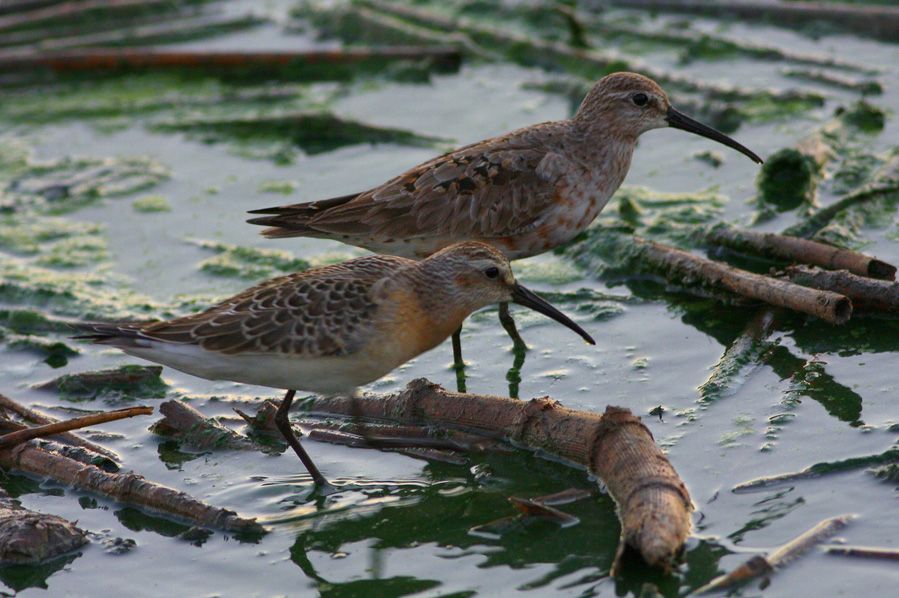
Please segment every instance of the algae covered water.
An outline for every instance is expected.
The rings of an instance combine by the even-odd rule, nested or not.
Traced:
[[[26,507],[75,520],[92,535],[85,548],[43,566],[0,567],[5,591],[31,595],[122,595],[529,596],[638,596],[651,583],[665,596],[683,595],[833,515],[857,514],[840,536],[847,543],[896,548],[899,538],[895,459],[827,474],[848,458],[893,454],[899,431],[899,321],[861,313],[839,328],[797,315],[783,315],[771,334],[752,336],[761,306],[696,294],[642,273],[614,240],[633,233],[704,253],[695,231],[721,220],[772,232],[805,225],[813,211],[895,171],[899,105],[899,48],[822,26],[800,30],[682,15],[580,7],[581,38],[609,60],[577,64],[528,44],[528,40],[574,45],[570,23],[542,3],[219,3],[207,5],[225,25],[154,40],[176,48],[331,48],[353,45],[447,43],[440,19],[450,19],[478,48],[454,71],[421,60],[364,66],[339,73],[228,74],[160,71],[7,83],[0,102],[0,392],[59,418],[175,397],[238,430],[244,427],[232,408],[252,412],[273,390],[197,379],[166,368],[159,381],[127,391],[47,392],[36,385],[64,375],[142,363],[117,352],[72,340],[60,321],[69,318],[162,318],[189,313],[267,277],[362,255],[362,250],[318,239],[265,240],[244,220],[249,209],[343,195],[371,187],[441,152],[522,126],[570,116],[590,81],[619,68],[675,75],[665,86],[680,109],[722,129],[767,159],[814,135],[825,137],[835,154],[784,202],[768,193],[797,182],[794,169],[766,174],[741,155],[684,132],[663,129],[643,135],[624,186],[588,232],[560,251],[512,264],[520,280],[551,299],[598,340],[594,348],[540,315],[513,310],[529,349],[520,367],[493,308],[475,313],[462,335],[468,391],[531,398],[548,394],[569,407],[593,411],[618,404],[642,416],[688,486],[696,505],[695,528],[680,567],[667,574],[635,565],[610,578],[619,532],[614,503],[604,494],[562,508],[581,521],[567,528],[547,521],[492,524],[515,513],[506,499],[598,486],[583,472],[530,453],[472,455],[461,465],[306,441],[305,445],[325,473],[353,489],[320,498],[292,454],[197,449],[151,432],[144,417],[95,428],[95,440],[119,453],[127,469],[263,523],[271,531],[260,539],[188,532],[188,526],[85,493],[16,474],[3,474],[0,485]],[[899,581],[895,565],[811,552],[744,595],[887,595]],[[816,237],[899,262],[896,194],[842,211]],[[448,341],[366,388],[375,392],[396,391],[418,376],[455,388]],[[815,466],[824,475],[744,492],[732,488],[753,479]],[[764,273],[772,264],[712,254]],[[416,8],[418,16],[398,13],[395,6]]]

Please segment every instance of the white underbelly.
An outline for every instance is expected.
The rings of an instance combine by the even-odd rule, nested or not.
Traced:
[[[301,357],[276,354],[247,354],[229,355],[208,351],[196,346],[151,342],[145,347],[121,347],[126,353],[164,365],[195,376],[212,380],[226,380],[268,387],[326,394],[339,394],[352,392],[356,388],[378,379],[392,369],[354,355],[335,357]]]

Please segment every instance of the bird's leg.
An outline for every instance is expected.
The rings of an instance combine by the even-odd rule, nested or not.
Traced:
[[[523,352],[527,351],[527,347],[517,330],[515,322],[509,311],[509,303],[505,302],[499,304],[499,319],[504,329],[513,341],[514,345],[513,350],[517,352]]]
[[[295,390],[288,390],[282,400],[274,418],[275,423],[282,435],[300,459],[313,479],[314,483],[318,486],[327,487],[329,484],[307,453],[296,436],[290,424],[288,416],[290,408],[296,392]]]
[[[457,391],[461,393],[466,393],[466,381],[464,372],[465,364],[462,357],[461,342],[461,326],[452,336],[452,342],[454,362],[453,366],[456,374]]]

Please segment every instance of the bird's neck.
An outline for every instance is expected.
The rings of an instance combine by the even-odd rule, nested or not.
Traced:
[[[414,289],[415,296],[422,313],[431,324],[444,338],[459,328],[466,317],[483,305],[476,304],[477,294],[464,292],[448,270],[434,265],[427,259],[406,270],[403,275],[409,278],[410,288]]]
[[[586,172],[596,174],[610,187],[609,191],[614,192],[623,180],[629,168],[636,145],[637,136],[625,131],[617,129],[613,126],[606,126],[592,122],[584,123],[574,119],[565,141],[565,154],[567,158],[582,167]]]

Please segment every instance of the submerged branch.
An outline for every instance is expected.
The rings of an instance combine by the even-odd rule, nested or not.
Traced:
[[[848,546],[838,545],[836,546],[829,546],[825,547],[827,554],[872,559],[878,559],[894,561],[899,561],[899,549],[861,546]]]
[[[704,586],[696,590],[695,594],[703,594],[732,588],[745,583],[755,578],[772,573],[777,569],[800,557],[813,547],[831,537],[846,526],[855,517],[852,515],[842,515],[825,520],[780,547],[766,557],[758,555],[753,557],[731,572],[714,579]]]
[[[546,397],[525,402],[502,397],[453,393],[420,378],[397,394],[367,397],[359,401],[343,398],[323,398],[310,401],[307,406],[311,412],[386,420],[404,424],[424,424],[503,435],[513,441],[535,449],[540,448],[563,458],[586,466],[603,481],[618,505],[622,526],[622,538],[616,565],[625,547],[632,547],[651,565],[667,566],[678,554],[689,534],[692,503],[687,489],[640,420],[624,409],[609,406],[603,415],[567,409]]]

